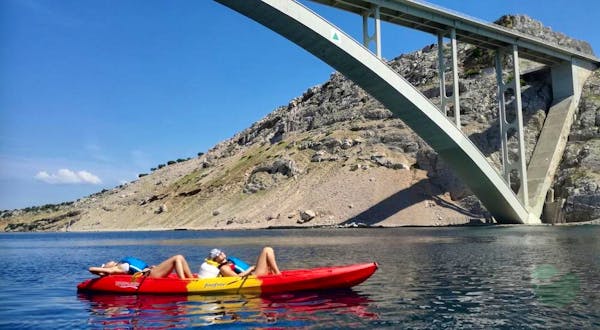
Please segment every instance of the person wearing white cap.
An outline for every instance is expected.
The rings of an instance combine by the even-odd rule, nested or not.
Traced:
[[[281,273],[277,265],[273,248],[269,247],[264,247],[256,261],[256,265],[251,266],[241,273],[236,273],[235,268],[235,264],[231,261],[227,259],[227,255],[222,251],[215,248],[210,251],[207,259],[208,259],[217,264],[217,267],[221,276],[225,277],[238,276],[245,276],[251,273],[258,276],[262,275],[271,274],[277,275]]]

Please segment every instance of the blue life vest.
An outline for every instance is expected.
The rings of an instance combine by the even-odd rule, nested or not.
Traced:
[[[148,264],[141,260],[133,257],[127,257],[123,258],[120,262],[121,263],[128,263],[129,265],[129,273],[132,274],[143,271],[146,268],[148,268]]]
[[[237,258],[232,256],[228,256],[228,260],[232,262],[234,266],[234,271],[238,274],[246,270],[250,267],[248,264],[241,260]]]

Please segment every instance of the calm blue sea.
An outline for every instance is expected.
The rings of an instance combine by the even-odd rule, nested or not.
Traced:
[[[214,327],[221,328],[292,328],[343,329],[404,328],[417,329],[450,328],[503,329],[513,328],[600,329],[600,226],[549,227],[499,226],[493,227],[439,228],[266,230],[244,231],[190,231],[79,233],[0,233],[2,264],[0,268],[0,329],[174,328]],[[128,255],[140,257],[151,263],[158,263],[172,254],[184,254],[196,270],[209,249],[216,246],[242,259],[252,261],[265,244],[274,247],[281,268],[300,268],[377,261],[381,267],[372,278],[351,290],[291,293],[269,296],[243,295],[209,296],[149,296],[81,295],[76,292],[76,284],[90,277],[86,267]]]

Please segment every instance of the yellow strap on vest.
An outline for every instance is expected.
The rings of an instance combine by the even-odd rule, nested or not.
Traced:
[[[133,274],[131,278],[131,282],[133,282],[137,281],[137,279],[144,275],[144,272],[137,272]]]
[[[147,277],[145,276],[149,275],[151,269],[149,268],[147,268],[142,271],[134,273],[131,278],[131,282],[134,282],[138,280],[138,278],[143,277]]]

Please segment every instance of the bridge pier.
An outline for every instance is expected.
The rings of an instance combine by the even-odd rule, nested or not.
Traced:
[[[376,6],[370,10],[366,12],[362,15],[363,21],[363,45],[368,48],[371,42],[375,42],[375,52],[376,56],[380,59],[382,58],[381,53],[381,43],[380,20],[380,6]],[[374,29],[373,34],[369,35],[369,18],[373,15],[374,23]]]
[[[501,139],[502,171],[503,177],[509,186],[511,182],[510,176],[512,171],[517,171],[520,181],[520,187],[518,195],[520,201],[526,209],[529,207],[529,201],[524,138],[521,92],[520,83],[520,72],[518,48],[517,45],[512,45],[512,54],[513,68],[512,73],[513,77],[512,81],[506,83],[503,78],[503,71],[502,58],[505,53],[504,50],[497,50],[495,58],[496,66],[496,74],[498,89],[497,95],[499,104],[499,120]],[[518,148],[517,159],[513,161],[510,159],[508,149],[508,139],[513,133],[517,135],[518,141]],[[512,90],[513,98],[511,102],[515,113],[515,119],[509,123],[507,113],[507,104],[506,95],[509,90]]]
[[[454,122],[457,128],[461,129],[460,116],[459,89],[458,70],[457,48],[456,31],[455,29],[450,29],[450,38],[452,70],[453,77],[452,75],[453,90],[452,97],[448,97],[446,90],[445,79],[446,81],[445,65],[444,42],[444,33],[438,33],[438,65],[440,85],[440,108],[446,117],[449,104],[453,104],[454,108]]]
[[[548,112],[545,122],[530,160],[527,171],[528,177],[530,208],[530,214],[539,218],[544,215],[543,221],[552,223],[558,219],[547,218],[558,212],[543,212],[545,205],[555,207],[556,205],[546,201],[546,196],[551,187],[565,148],[570,130],[578,107],[583,85],[591,73],[595,68],[591,63],[578,60],[574,58],[570,61],[564,61],[551,67],[553,103]]]

